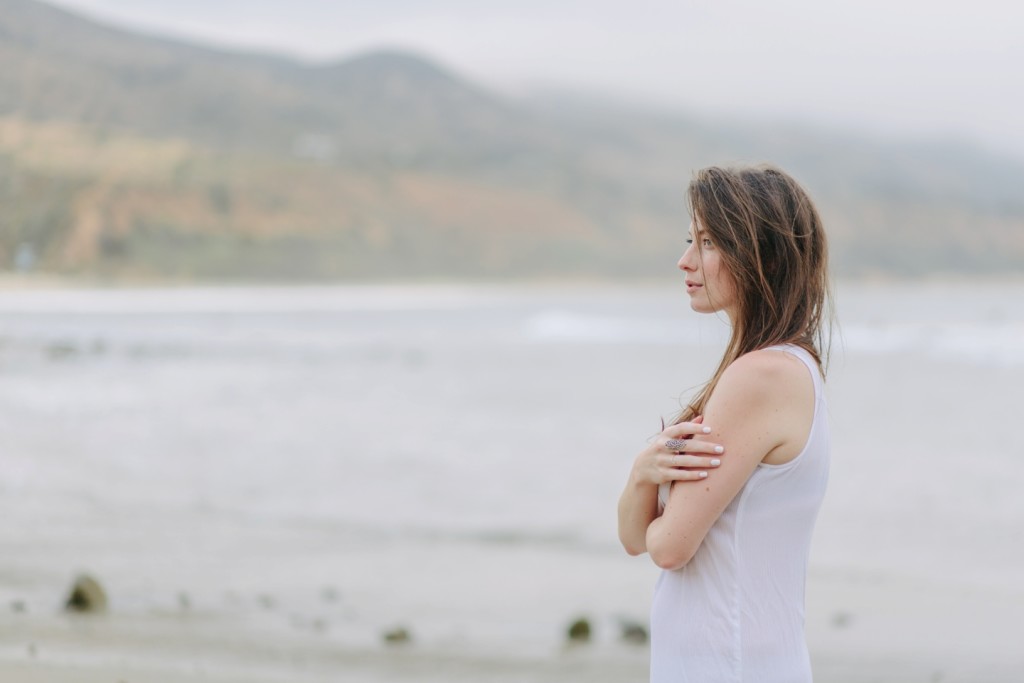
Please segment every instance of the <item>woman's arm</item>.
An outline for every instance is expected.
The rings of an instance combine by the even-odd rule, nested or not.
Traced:
[[[627,484],[620,498],[618,508],[618,531],[620,541],[628,554],[635,556],[646,552],[646,530],[657,516],[657,497],[659,485],[640,481],[631,473]]]
[[[650,522],[645,535],[645,545],[655,563],[663,569],[678,569],[691,560],[713,524],[742,488],[759,463],[771,452],[804,442],[813,414],[813,400],[808,401],[808,391],[813,398],[813,383],[803,362],[785,353],[763,350],[744,355],[726,369],[708,401],[704,419],[715,428],[709,436],[697,435],[697,439],[712,439],[726,447],[730,455],[712,475],[702,482],[689,486],[673,486],[663,514]]]
[[[682,423],[666,428],[653,443],[636,457],[618,507],[618,527],[620,540],[629,555],[638,555],[646,551],[646,536],[648,527],[658,514],[657,505],[658,486],[663,482],[701,480],[708,475],[704,468],[716,468],[721,459],[717,456],[722,452],[717,443],[693,440],[693,435],[701,433],[706,429],[698,417],[695,421]],[[668,439],[688,439],[685,456],[665,447]]]

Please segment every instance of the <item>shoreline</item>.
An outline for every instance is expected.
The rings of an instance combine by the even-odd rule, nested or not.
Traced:
[[[144,680],[150,683],[175,683],[198,680],[220,683],[317,683],[351,679],[366,683],[466,683],[475,682],[542,683],[569,680],[584,680],[605,683],[647,679],[648,648],[602,638],[588,644],[564,645],[554,633],[548,647],[526,651],[496,640],[418,641],[399,645],[356,643],[345,633],[326,629],[273,627],[251,615],[228,616],[208,613],[114,614],[93,615],[45,614],[7,614],[0,618],[0,680],[33,683],[48,681],[79,683]],[[862,683],[889,681],[896,683],[1001,683],[1015,679],[1024,668],[1024,657],[1016,646],[1018,619],[1024,612],[1024,593],[1001,590],[830,570],[815,572],[809,585],[807,629],[816,682],[823,683]]]
[[[225,289],[266,289],[297,290],[323,288],[410,289],[443,289],[482,288],[491,291],[552,289],[558,291],[616,289],[623,290],[681,288],[681,283],[672,269],[659,276],[633,277],[575,276],[571,277],[448,278],[444,277],[397,279],[352,278],[348,279],[275,280],[238,278],[202,279],[163,277],[126,278],[96,276],[92,277],[56,274],[0,272],[0,291],[78,291]],[[833,284],[840,289],[845,286],[880,287],[946,286],[955,278],[963,278],[963,273],[936,272],[915,276],[902,276],[898,273],[833,276]],[[984,286],[1024,286],[1024,276],[1015,271],[970,274],[972,284]]]
[[[0,573],[0,681],[289,681],[422,682],[436,673],[437,681],[645,680],[646,653],[619,646],[619,616],[644,623],[657,571],[647,559],[625,557],[615,539],[613,508],[630,455],[677,399],[679,388],[712,365],[720,321],[685,327],[663,322],[681,303],[675,290],[605,290],[549,296],[549,290],[505,296],[462,290],[331,289],[306,294],[196,290],[166,295],[145,292],[5,294],[3,469],[4,560]],[[953,291],[916,287],[849,291],[848,343],[830,378],[830,411],[835,418],[833,476],[817,527],[808,582],[808,640],[820,683],[975,683],[1018,680],[1024,666],[1014,635],[1024,610],[1020,452],[1024,451],[1012,389],[1024,381],[1018,321],[1024,319],[1019,288]],[[81,570],[96,576],[110,595],[111,612],[94,620],[73,619],[58,612],[69,583]],[[595,625],[592,645],[562,652],[566,626],[583,614]],[[400,625],[414,634],[410,648],[388,648],[380,635]],[[968,437],[950,438],[952,418],[975,428]],[[951,414],[956,395],[972,398]]]

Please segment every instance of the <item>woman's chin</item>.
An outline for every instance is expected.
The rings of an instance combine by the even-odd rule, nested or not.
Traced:
[[[732,319],[732,317],[729,310],[722,307],[714,306],[705,301],[703,302],[691,299],[690,304],[691,310],[698,313],[705,314],[716,314],[724,311],[729,318]]]
[[[710,313],[714,312],[713,309],[704,302],[699,301],[695,298],[691,298],[690,303],[691,310],[698,313]]]

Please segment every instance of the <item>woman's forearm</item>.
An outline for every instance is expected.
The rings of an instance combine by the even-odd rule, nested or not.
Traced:
[[[647,528],[657,516],[657,505],[658,485],[649,483],[640,483],[632,473],[619,500],[618,511],[618,528],[620,541],[629,555],[638,555],[646,552],[646,540]]]
[[[658,488],[661,483],[700,480],[707,477],[707,469],[718,467],[723,449],[718,444],[691,439],[694,434],[709,434],[710,428],[701,422],[702,418],[698,417],[693,422],[682,422],[668,427],[645,449],[636,457],[625,488],[619,500],[618,513],[618,528],[620,541],[629,554],[638,555],[647,552],[647,532],[651,522],[658,517]]]

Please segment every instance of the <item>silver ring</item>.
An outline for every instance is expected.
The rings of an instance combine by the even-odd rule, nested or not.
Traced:
[[[665,449],[679,453],[683,453],[688,442],[686,439],[668,439],[665,444]]]

